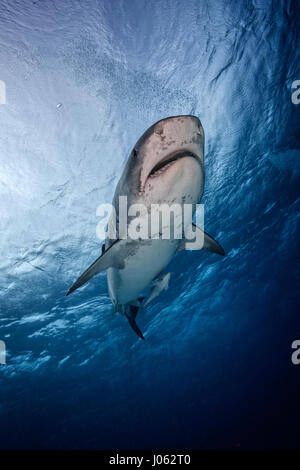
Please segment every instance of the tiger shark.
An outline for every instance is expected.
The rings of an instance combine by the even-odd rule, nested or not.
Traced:
[[[130,154],[123,172],[116,188],[112,204],[115,210],[109,220],[107,233],[100,257],[80,276],[68,291],[67,295],[83,285],[95,275],[106,270],[109,294],[115,311],[123,314],[128,320],[130,325],[141,339],[145,339],[136,322],[136,316],[145,299],[140,295],[162,272],[169,263],[176,252],[186,249],[198,250],[202,249],[222,255],[226,254],[217,241],[190,221],[182,224],[181,238],[174,237],[175,217],[167,222],[168,228],[173,235],[166,238],[162,237],[161,225],[153,237],[139,237],[127,236],[131,228],[137,221],[137,214],[132,214],[131,207],[146,208],[144,215],[139,211],[139,223],[144,222],[151,223],[148,209],[161,205],[168,208],[175,204],[182,208],[187,204],[191,205],[193,215],[203,195],[204,181],[204,131],[200,121],[195,115],[181,115],[165,118],[155,123],[140,137]],[[125,226],[127,230],[126,236],[120,233],[121,220],[124,220],[124,215],[120,211],[120,200],[126,196],[127,205]],[[157,284],[151,292],[153,298],[166,287],[167,276],[163,284]],[[187,244],[186,233],[193,234],[195,242]],[[117,233],[113,238],[110,233]],[[148,304],[151,298],[143,303]]]

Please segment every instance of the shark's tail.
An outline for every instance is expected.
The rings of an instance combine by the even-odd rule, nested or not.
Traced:
[[[143,340],[145,340],[145,339],[141,331],[136,323],[136,317],[139,310],[140,306],[134,305],[127,305],[127,307],[125,311],[125,315],[130,325],[137,335]]]

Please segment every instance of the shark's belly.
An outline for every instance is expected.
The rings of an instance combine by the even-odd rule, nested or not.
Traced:
[[[141,293],[158,274],[167,266],[182,240],[174,238],[173,233],[174,224],[179,225],[179,232],[192,222],[178,217],[175,222],[173,218],[169,218],[168,212],[165,210],[166,220],[161,224],[154,224],[153,234],[158,235],[165,227],[167,236],[159,239],[151,239],[136,241],[135,247],[124,260],[125,264],[125,269],[110,268],[107,270],[108,288],[113,304],[124,304],[136,300]],[[157,205],[163,204],[169,208],[173,205],[178,205],[181,215],[185,203],[191,205],[192,211],[196,210],[194,205],[200,201],[203,190],[203,175],[202,166],[192,157],[184,157],[172,164],[165,174],[154,177],[147,180],[145,188],[140,197],[129,198],[130,203],[141,204],[147,208],[145,218],[148,222],[144,225],[152,228],[152,218],[150,224],[150,215],[152,204]],[[171,235],[167,239],[168,227]]]
[[[138,248],[134,254],[128,257],[125,261],[125,269],[108,268],[107,272],[108,286],[111,299],[114,304],[123,304],[136,300],[140,294],[149,284],[169,263],[177,248],[181,240],[163,240],[153,240],[145,242],[139,242]]]

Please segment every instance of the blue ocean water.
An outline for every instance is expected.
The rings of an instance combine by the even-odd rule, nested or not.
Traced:
[[[291,0],[85,0],[38,0],[34,1],[2,0],[0,6],[0,79],[5,85],[5,103],[0,104],[0,339],[6,344],[6,364],[0,364],[0,448],[299,448],[299,403],[300,365],[291,364],[292,342],[300,337],[299,304],[299,156],[299,105],[292,103],[292,83],[299,78],[299,3]],[[96,234],[98,204],[111,200],[129,152],[141,134],[158,119],[177,114],[195,114],[201,119],[205,132],[205,227],[227,251],[224,258],[205,252],[179,252],[168,267],[172,274],[170,288],[139,314],[139,324],[147,340],[142,343],[120,315],[113,316],[104,273],[100,274],[69,298],[64,295],[81,272],[100,254],[100,242]]]

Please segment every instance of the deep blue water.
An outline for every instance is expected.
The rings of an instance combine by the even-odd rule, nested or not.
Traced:
[[[0,339],[6,342],[8,364],[0,364],[0,448],[299,448],[299,401],[300,367],[291,363],[291,343],[300,337],[299,304],[299,222],[300,194],[299,105],[291,103],[292,83],[299,78],[299,3],[291,0],[194,0],[40,0],[32,1],[2,0],[0,6],[0,80],[6,84],[6,104],[0,104]],[[206,134],[205,157],[206,179],[204,197],[206,230],[221,242],[227,254],[224,258],[205,252],[179,252],[168,267],[172,273],[170,288],[139,314],[139,324],[147,339],[142,343],[120,315],[113,316],[104,273],[98,276],[69,298],[64,295],[79,274],[99,255],[100,243],[96,235],[96,206],[110,201],[128,155],[139,136],[155,121],[175,114],[194,114],[200,117]]]

